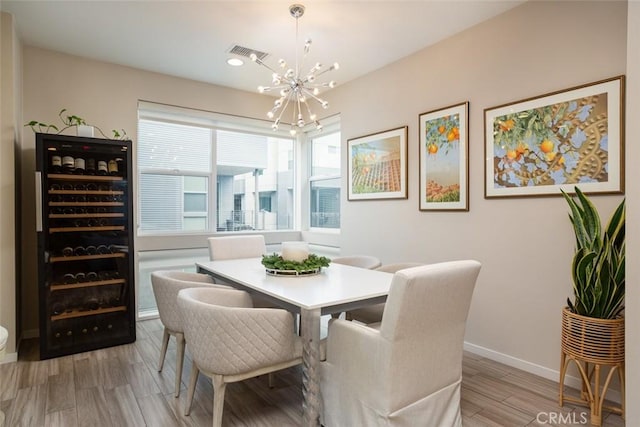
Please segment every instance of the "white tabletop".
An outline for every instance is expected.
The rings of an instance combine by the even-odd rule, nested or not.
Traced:
[[[201,269],[221,279],[227,279],[233,283],[241,285],[303,309],[310,310],[349,304],[383,298],[388,294],[393,274],[338,264],[332,264],[328,267],[323,267],[319,274],[307,276],[275,276],[267,275],[260,258],[226,260],[202,262],[195,264]]]

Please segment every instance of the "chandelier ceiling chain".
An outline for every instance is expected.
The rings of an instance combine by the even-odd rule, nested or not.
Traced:
[[[278,71],[266,64],[254,53],[249,56],[252,61],[272,71],[272,86],[259,86],[257,90],[261,93],[272,91],[279,91],[280,97],[275,100],[273,108],[266,115],[271,119],[275,119],[272,125],[273,131],[278,130],[282,117],[289,105],[292,105],[291,135],[297,134],[296,128],[302,128],[309,123],[314,123],[317,130],[322,130],[322,126],[308,103],[308,99],[312,99],[319,103],[323,109],[328,109],[329,103],[318,96],[321,88],[333,88],[337,85],[334,80],[323,83],[316,82],[318,77],[330,71],[339,69],[339,64],[335,63],[324,70],[322,64],[317,63],[306,73],[301,72],[312,42],[308,37],[305,41],[302,60],[299,61],[298,48],[298,19],[304,15],[305,7],[300,4],[294,4],[289,7],[290,15],[296,19],[296,37],[295,68],[287,68],[287,62],[280,58],[277,65],[286,72]]]

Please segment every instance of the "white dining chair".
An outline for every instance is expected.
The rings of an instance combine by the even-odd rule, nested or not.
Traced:
[[[373,269],[377,268],[381,266],[381,261],[377,258],[373,256],[365,255],[353,255],[349,256],[345,256],[335,257],[331,259],[331,263],[347,265],[356,267],[361,268],[369,269]],[[332,313],[331,316],[333,318],[339,318],[341,313]]]
[[[346,312],[345,318],[348,320],[353,320],[361,322],[361,323],[370,324],[381,322],[384,309],[385,303],[379,303]],[[374,270],[379,271],[394,273],[407,268],[411,268],[423,265],[423,263],[409,262],[404,262],[400,263],[396,263],[383,265]]]
[[[264,235],[242,235],[238,236],[230,236],[208,237],[210,260],[219,260],[260,257],[266,253],[266,245]]]
[[[209,275],[188,272],[167,270],[151,272],[151,283],[161,321],[164,327],[162,344],[158,368],[158,372],[162,371],[170,337],[174,335],[176,342],[176,356],[175,397],[179,396],[183,366],[185,347],[185,343],[182,320],[178,311],[177,298],[178,292],[183,289],[195,287],[206,287],[231,288],[227,286],[214,284],[212,279]]]
[[[381,266],[381,261],[377,258],[373,256],[365,255],[352,255],[350,256],[343,256],[332,258],[331,261],[332,263],[348,265],[356,267],[369,269],[373,269],[377,268]]]
[[[461,390],[463,342],[467,316],[481,263],[471,260],[426,265],[402,270],[394,274],[381,323],[375,328],[345,320],[334,320],[329,326],[325,360],[320,363],[320,387],[323,404],[322,422],[326,427],[343,426],[461,426],[460,395]]]
[[[199,372],[212,379],[214,391],[213,396],[213,427],[221,427],[226,385],[300,364],[302,360],[302,344],[300,339],[293,331],[293,316],[288,311],[281,309],[253,308],[251,297],[247,292],[231,289],[195,288],[180,291],[178,295],[178,304],[185,328],[185,335],[188,342],[193,364],[186,402],[185,415],[189,415],[195,391]]]

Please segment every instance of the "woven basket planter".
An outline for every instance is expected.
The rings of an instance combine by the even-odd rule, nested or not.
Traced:
[[[561,361],[559,402],[561,407],[564,400],[587,405],[591,410],[591,425],[602,425],[602,408],[621,414],[624,419],[624,385],[625,335],[624,318],[608,319],[591,318],[573,313],[566,306],[562,313],[562,329],[561,340],[562,356]],[[564,378],[570,361],[574,361],[582,379],[581,399],[572,398],[564,395]],[[611,407],[604,405],[604,399],[612,378],[616,372],[621,384],[622,405],[618,407]],[[601,390],[600,381],[600,371],[603,366],[610,368]]]
[[[595,364],[614,365],[624,362],[625,353],[624,340],[625,335],[624,318],[620,317],[616,319],[602,319],[587,317],[573,313],[565,307],[562,313],[562,350],[567,354],[579,360]]]

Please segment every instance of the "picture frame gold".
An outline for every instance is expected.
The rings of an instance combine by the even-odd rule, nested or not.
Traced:
[[[469,101],[423,113],[419,115],[419,211],[469,211],[468,172],[468,121]]]
[[[348,201],[365,200],[394,199],[408,199],[407,180],[407,143],[408,127],[404,126],[360,137],[349,139],[347,145],[348,171]]]
[[[624,191],[624,75],[490,108],[484,109],[485,145],[485,198],[548,196],[561,196],[560,190],[570,193],[577,184],[584,193],[618,194]]]

